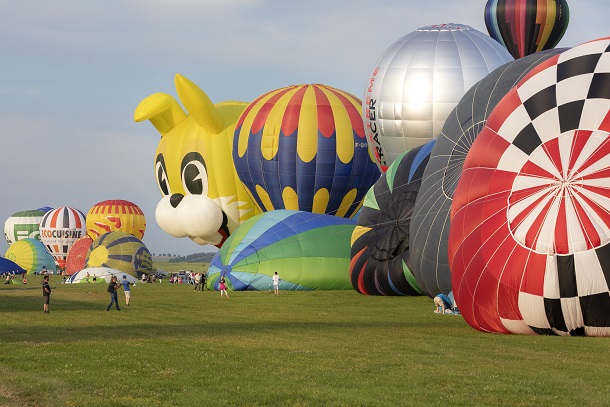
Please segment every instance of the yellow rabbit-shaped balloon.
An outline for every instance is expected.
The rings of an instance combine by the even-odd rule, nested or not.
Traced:
[[[244,102],[229,101],[213,104],[207,95],[191,81],[179,74],[175,76],[175,85],[178,95],[188,114],[180,106],[171,95],[164,93],[155,93],[142,100],[134,112],[135,122],[149,120],[162,135],[155,156],[155,173],[158,185],[163,195],[157,206],[155,216],[158,224],[167,233],[176,237],[188,237],[198,244],[213,244],[219,248],[239,224],[260,212],[238,178],[232,158],[233,137],[237,120],[248,104]]]

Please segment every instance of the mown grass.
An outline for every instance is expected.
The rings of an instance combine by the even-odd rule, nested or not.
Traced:
[[[42,298],[38,278],[31,277],[28,286],[0,286],[0,405],[7,406],[307,406],[487,405],[609,405],[610,377],[607,366],[610,355],[609,339],[511,336],[484,334],[470,329],[460,316],[435,315],[430,298],[364,297],[352,291],[283,292],[277,297],[268,292],[230,292],[230,299],[222,299],[217,292],[194,292],[190,285],[138,284],[133,290],[131,307],[105,312],[108,301],[105,284],[63,286],[55,276],[50,314],[42,314]]]

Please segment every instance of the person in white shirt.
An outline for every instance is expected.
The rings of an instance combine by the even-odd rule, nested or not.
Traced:
[[[280,279],[277,272],[275,272],[275,273],[272,278],[273,278],[273,282],[275,295],[278,295],[279,291],[279,283]]]

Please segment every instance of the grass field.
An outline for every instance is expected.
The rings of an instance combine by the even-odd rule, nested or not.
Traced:
[[[268,292],[230,292],[230,299],[222,299],[217,292],[194,292],[189,285],[139,284],[133,288],[131,306],[107,312],[108,296],[105,284],[61,285],[59,276],[52,277],[51,313],[43,314],[39,277],[31,277],[28,286],[0,285],[0,406],[317,406],[496,405],[518,406],[551,405],[597,406],[610,404],[609,339],[591,338],[532,337],[483,334],[468,327],[460,316],[434,314],[431,298],[366,297],[353,292],[282,292],[277,297]]]

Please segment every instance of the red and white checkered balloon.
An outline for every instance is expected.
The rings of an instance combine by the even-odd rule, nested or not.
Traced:
[[[455,299],[466,321],[475,328],[484,331],[505,333],[610,336],[610,148],[610,39],[606,38],[585,43],[547,60],[535,68],[499,102],[469,152],[453,199],[449,245],[449,258]]]

